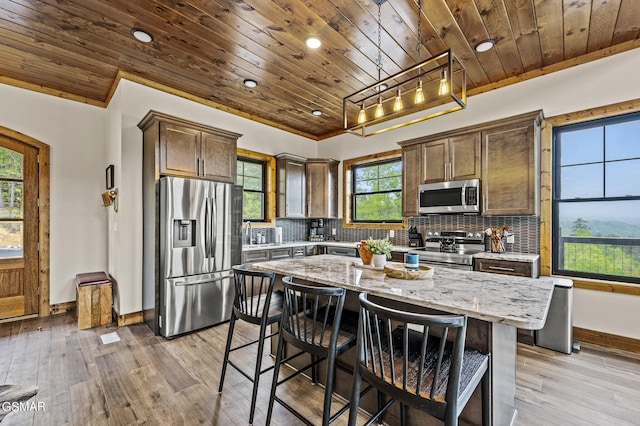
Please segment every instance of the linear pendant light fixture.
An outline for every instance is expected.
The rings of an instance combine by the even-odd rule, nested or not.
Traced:
[[[418,1],[418,36],[417,51],[418,63],[382,80],[381,75],[381,5],[388,0],[373,0],[378,6],[378,56],[377,60],[378,82],[348,96],[343,99],[343,119],[345,132],[367,137],[402,127],[466,108],[466,70],[454,53],[449,49],[420,62],[421,36],[421,21],[422,9],[421,0]]]

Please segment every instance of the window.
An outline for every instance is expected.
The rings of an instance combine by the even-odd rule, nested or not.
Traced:
[[[247,221],[264,222],[266,209],[265,184],[266,180],[265,176],[266,162],[243,158],[238,158],[237,165],[237,184],[243,186],[243,221]]]
[[[23,173],[23,154],[0,146],[0,257],[19,257],[23,256],[23,226],[24,222],[23,201],[24,186]]]
[[[402,163],[400,159],[395,159],[359,164],[352,167],[353,178],[352,183],[352,222],[402,222]]]
[[[553,272],[572,276],[626,282],[640,283],[640,184],[640,112],[621,116],[561,127],[554,129],[554,158],[555,180],[553,198],[553,240],[554,247]]]

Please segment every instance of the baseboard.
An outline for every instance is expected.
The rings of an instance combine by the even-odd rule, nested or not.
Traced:
[[[574,340],[591,343],[607,347],[628,351],[636,353],[640,353],[640,340],[618,335],[575,327],[573,327],[573,334]]]
[[[115,321],[118,327],[126,326],[143,322],[143,316],[142,311],[136,312],[120,315],[113,309],[112,313]]]
[[[52,315],[61,314],[73,311],[77,310],[76,309],[76,301],[72,301],[68,302],[65,302],[57,304],[54,304],[50,305],[50,314]]]

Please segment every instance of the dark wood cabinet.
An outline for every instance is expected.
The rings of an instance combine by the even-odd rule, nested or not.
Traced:
[[[306,216],[309,218],[337,218],[338,214],[338,167],[339,161],[331,159],[308,159],[306,163],[306,196],[307,212]]]
[[[276,156],[277,168],[277,217],[298,218],[306,218],[306,160],[307,159],[289,154],[281,154]]]
[[[157,165],[156,176],[166,175],[186,177],[192,177],[234,183],[236,173],[236,154],[237,140],[241,135],[153,111],[150,111],[138,126],[144,131],[145,158],[154,157],[153,162]]]
[[[539,215],[540,128],[543,117],[540,110],[500,120],[401,142],[403,163],[403,213],[404,217],[418,215],[418,188],[421,183],[434,183],[454,180],[481,179],[482,203],[482,215]]]
[[[537,266],[539,262],[522,262],[510,260],[487,259],[477,258],[474,261],[474,270],[481,272],[488,272],[509,275],[538,278],[539,274]]]
[[[482,134],[482,215],[530,215],[539,214],[539,141],[541,114],[536,113],[523,118],[519,121],[484,130]]]
[[[408,146],[402,150],[402,189],[402,213],[404,217],[414,216],[418,216],[419,200],[418,202],[419,193],[419,189],[422,158],[422,145],[417,144]]]
[[[422,144],[422,183],[431,183],[458,180],[475,179],[480,178],[481,174],[480,149],[480,132],[471,132],[473,133],[458,135],[443,139],[431,141]]]

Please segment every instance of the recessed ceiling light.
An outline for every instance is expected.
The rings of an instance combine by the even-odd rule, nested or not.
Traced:
[[[377,88],[378,91],[381,92],[387,90],[388,86],[387,84],[380,84]]]
[[[321,116],[323,114],[321,110],[316,110],[318,109],[314,110],[313,109],[312,114],[315,116]]]
[[[312,49],[316,49],[320,47],[321,45],[321,41],[317,36],[311,35],[313,36],[310,36],[305,39],[305,43],[308,47]]]
[[[254,80],[250,79],[245,79],[243,82],[243,83],[246,87],[253,88],[257,87],[258,83]]]
[[[475,50],[478,52],[485,52],[489,50],[495,45],[495,41],[491,39],[490,39],[482,41],[475,46]]]
[[[131,30],[131,34],[139,41],[145,43],[149,43],[153,40],[153,36],[148,32],[144,30],[136,28],[135,28]]]

